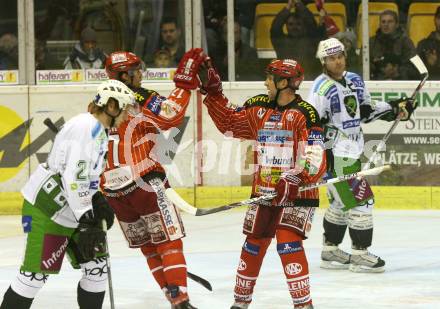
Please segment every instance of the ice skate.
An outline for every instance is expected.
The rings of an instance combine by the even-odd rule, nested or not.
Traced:
[[[175,286],[169,286],[165,288],[164,287],[165,294],[167,298],[171,303],[171,309],[197,309],[197,308],[190,304],[188,296],[188,294],[181,291],[180,291],[179,287]]]
[[[348,269],[350,264],[350,254],[340,249],[335,245],[324,245],[321,254],[321,262],[320,267],[326,269]]]
[[[246,309],[250,306],[249,305],[248,303],[242,303],[234,302],[234,303],[230,309]]]
[[[372,254],[366,250],[359,250],[353,249],[351,257],[350,262],[349,270],[353,272],[362,273],[380,273],[385,271],[385,261],[381,259],[381,258],[377,256]]]
[[[185,301],[177,305],[174,305],[170,308],[175,309],[197,309],[197,308],[190,304],[188,299],[187,301]]]

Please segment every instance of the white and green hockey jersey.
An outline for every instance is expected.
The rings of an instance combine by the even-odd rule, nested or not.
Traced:
[[[105,129],[95,117],[88,113],[83,113],[69,120],[57,134],[46,163],[40,164],[21,191],[25,199],[51,217],[53,221],[63,226],[74,228],[78,225],[79,218],[86,212],[92,208],[92,197],[99,187],[99,177],[104,168],[108,142],[108,137]]]
[[[350,72],[344,72],[344,77],[342,81],[336,81],[326,74],[322,74],[315,79],[311,88],[307,102],[313,105],[317,110],[325,127],[326,134],[325,139],[329,141],[325,145],[332,147],[333,155],[340,157],[347,157],[355,159],[359,158],[363,151],[364,145],[364,140],[361,126],[361,122],[367,123],[373,120],[380,118],[387,120],[391,120],[394,114],[390,105],[385,102],[372,101],[369,93],[362,78],[357,74]]]

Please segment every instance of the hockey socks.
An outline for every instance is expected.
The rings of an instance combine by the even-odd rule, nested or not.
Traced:
[[[5,292],[4,296],[3,301],[0,306],[0,309],[12,309],[10,308],[19,309],[28,309],[30,308],[33,301],[33,298],[27,298],[17,294],[10,286],[6,292]]]
[[[172,305],[177,305],[185,303],[189,304],[187,290],[187,279],[186,262],[183,253],[183,244],[180,239],[174,241],[168,242],[155,246],[144,246],[140,248],[146,258],[152,274],[158,284]]]
[[[142,245],[141,250],[147,260],[147,263],[154,278],[162,290],[163,289],[164,289],[166,285],[166,280],[164,275],[162,263],[162,259],[158,253],[157,254],[156,247],[154,246],[143,246]]]
[[[289,291],[296,309],[312,303],[310,291],[308,263],[302,244],[302,238],[294,232],[286,230],[278,230],[276,234],[277,240],[277,250],[283,266]]]
[[[347,227],[347,213],[339,209],[334,209],[330,207],[326,210],[323,222],[324,232],[325,241],[327,245],[339,245],[343,240]]]
[[[265,256],[267,248],[271,242],[271,238],[266,238],[256,239],[248,236],[243,246],[237,271],[236,280],[236,284],[234,290],[235,303],[249,304],[252,300],[253,290],[257,280],[264,256]]]
[[[171,241],[157,246],[157,252],[161,255],[164,276],[166,280],[167,285],[170,286],[175,285],[173,286],[187,287],[186,263],[185,258],[183,254],[183,244],[181,239]]]
[[[84,290],[78,283],[77,290],[77,301],[80,309],[98,309],[102,308],[103,300],[104,300],[105,292],[91,292]]]

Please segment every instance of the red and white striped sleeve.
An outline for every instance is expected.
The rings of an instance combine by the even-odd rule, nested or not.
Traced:
[[[222,95],[217,95],[215,96],[209,95],[205,98],[204,103],[208,107],[208,112],[214,123],[221,133],[232,132],[234,138],[251,139],[255,139],[257,135],[257,118],[253,107],[245,109],[240,107],[235,108],[231,107],[228,107],[229,101],[227,98]]]

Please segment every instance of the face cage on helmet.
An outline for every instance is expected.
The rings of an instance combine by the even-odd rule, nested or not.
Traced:
[[[136,71],[141,70],[141,72],[144,72],[146,68],[145,64],[142,60],[137,66],[134,66],[130,68],[130,69],[126,71],[129,76],[132,77],[135,75]]]

